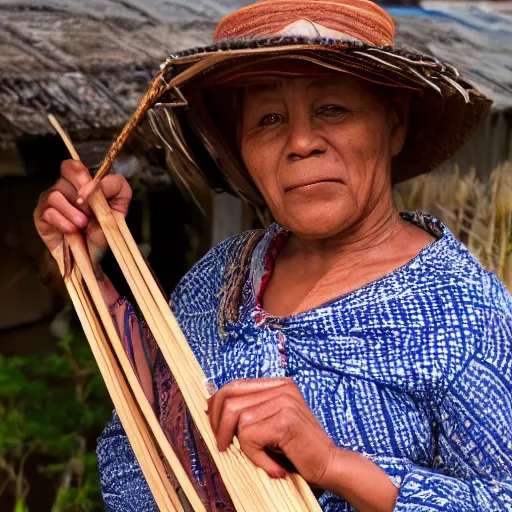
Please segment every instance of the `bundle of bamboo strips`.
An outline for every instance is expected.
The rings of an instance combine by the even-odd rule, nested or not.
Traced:
[[[210,452],[237,511],[241,512],[306,511],[321,510],[310,488],[299,475],[289,476],[285,479],[270,479],[262,469],[255,466],[243,453],[236,438],[227,451],[220,453],[206,413],[209,394],[205,386],[206,376],[194,356],[165,299],[140,253],[122,214],[111,210],[99,187],[89,197],[89,203],[100,225],[146,321],[180,389],[194,421]],[[184,510],[168,481],[164,463],[157,455],[158,446],[194,510],[201,511],[206,510],[165,435],[143,391],[125,352],[98,286],[85,245],[80,235],[65,236],[65,249],[56,251],[53,255],[58,262],[66,284],[122,424],[160,510]],[[53,118],[52,122],[63,138],[74,158],[79,159],[68,138]],[[65,250],[70,251],[75,263],[68,275],[64,255]]]

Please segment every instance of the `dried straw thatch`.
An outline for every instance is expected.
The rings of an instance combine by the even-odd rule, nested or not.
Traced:
[[[460,173],[458,166],[453,167],[451,172],[435,172],[398,185],[394,189],[395,203],[400,210],[417,210],[429,212],[441,219],[458,239],[462,241],[481,262],[484,266],[498,275],[512,292],[512,161],[500,165],[492,172],[489,180],[483,183],[476,175],[474,169],[464,175]]]
[[[92,137],[110,139],[123,125],[134,111],[154,72],[170,51],[206,44],[211,40],[216,22],[229,12],[250,2],[250,0],[198,0],[194,3],[183,0],[37,0],[0,0],[0,148],[12,145],[18,138],[54,133],[46,117],[48,113],[56,114],[76,141]],[[475,84],[495,100],[496,109],[512,109],[512,72],[509,65],[512,27],[511,18],[506,15],[508,2],[470,4],[458,2],[436,4],[437,8],[389,8],[397,22],[397,41],[417,48],[459,66]]]
[[[435,56],[441,60],[454,64],[464,76],[480,90],[493,99],[495,110],[506,110],[512,108],[512,70],[510,66],[510,49],[512,45],[512,1],[490,2],[465,2],[455,1],[429,0],[420,2],[420,8],[388,8],[397,23],[397,42],[413,47]]]

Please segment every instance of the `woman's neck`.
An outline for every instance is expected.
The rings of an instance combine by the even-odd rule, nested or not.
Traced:
[[[297,235],[292,236],[283,254],[284,257],[302,258],[307,260],[310,265],[331,267],[336,261],[343,261],[347,263],[351,261],[357,262],[374,252],[387,252],[393,239],[399,236],[401,232],[410,225],[402,219],[399,213],[394,206],[382,208],[375,208],[368,215],[364,215],[362,220],[355,223],[348,228],[330,237],[319,239],[303,238]]]
[[[305,239],[293,235],[275,262],[272,276],[262,298],[264,309],[277,316],[287,316],[316,307],[334,298],[356,290],[404,265],[435,239],[428,233],[402,219],[397,210],[391,207],[388,211],[381,210],[367,216],[360,225],[330,238],[318,240]]]

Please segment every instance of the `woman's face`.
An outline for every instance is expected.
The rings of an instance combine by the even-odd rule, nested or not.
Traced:
[[[356,225],[383,200],[390,198],[390,159],[402,149],[407,129],[407,103],[403,96],[379,95],[363,80],[347,75],[337,78],[284,78],[271,85],[247,86],[244,95],[240,150],[245,164],[277,222],[298,235],[310,238],[323,238],[333,236]]]

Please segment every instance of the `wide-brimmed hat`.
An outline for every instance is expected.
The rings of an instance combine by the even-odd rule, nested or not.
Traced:
[[[211,46],[195,48],[170,55],[155,78],[130,123],[126,126],[103,167],[104,171],[135,126],[142,124],[149,125],[156,136],[154,143],[164,148],[168,164],[179,184],[191,190],[205,183],[214,188],[231,192],[258,205],[263,200],[245,168],[234,141],[239,117],[236,92],[246,79],[285,73],[298,75],[313,73],[312,67],[324,73],[348,73],[385,87],[406,88],[412,91],[408,136],[402,151],[392,161],[392,179],[396,183],[432,170],[449,157],[467,140],[489,108],[491,101],[462,78],[455,67],[432,57],[394,46],[394,22],[387,12],[370,0],[261,0],[229,15],[219,23]],[[289,66],[292,60],[298,66]]]

